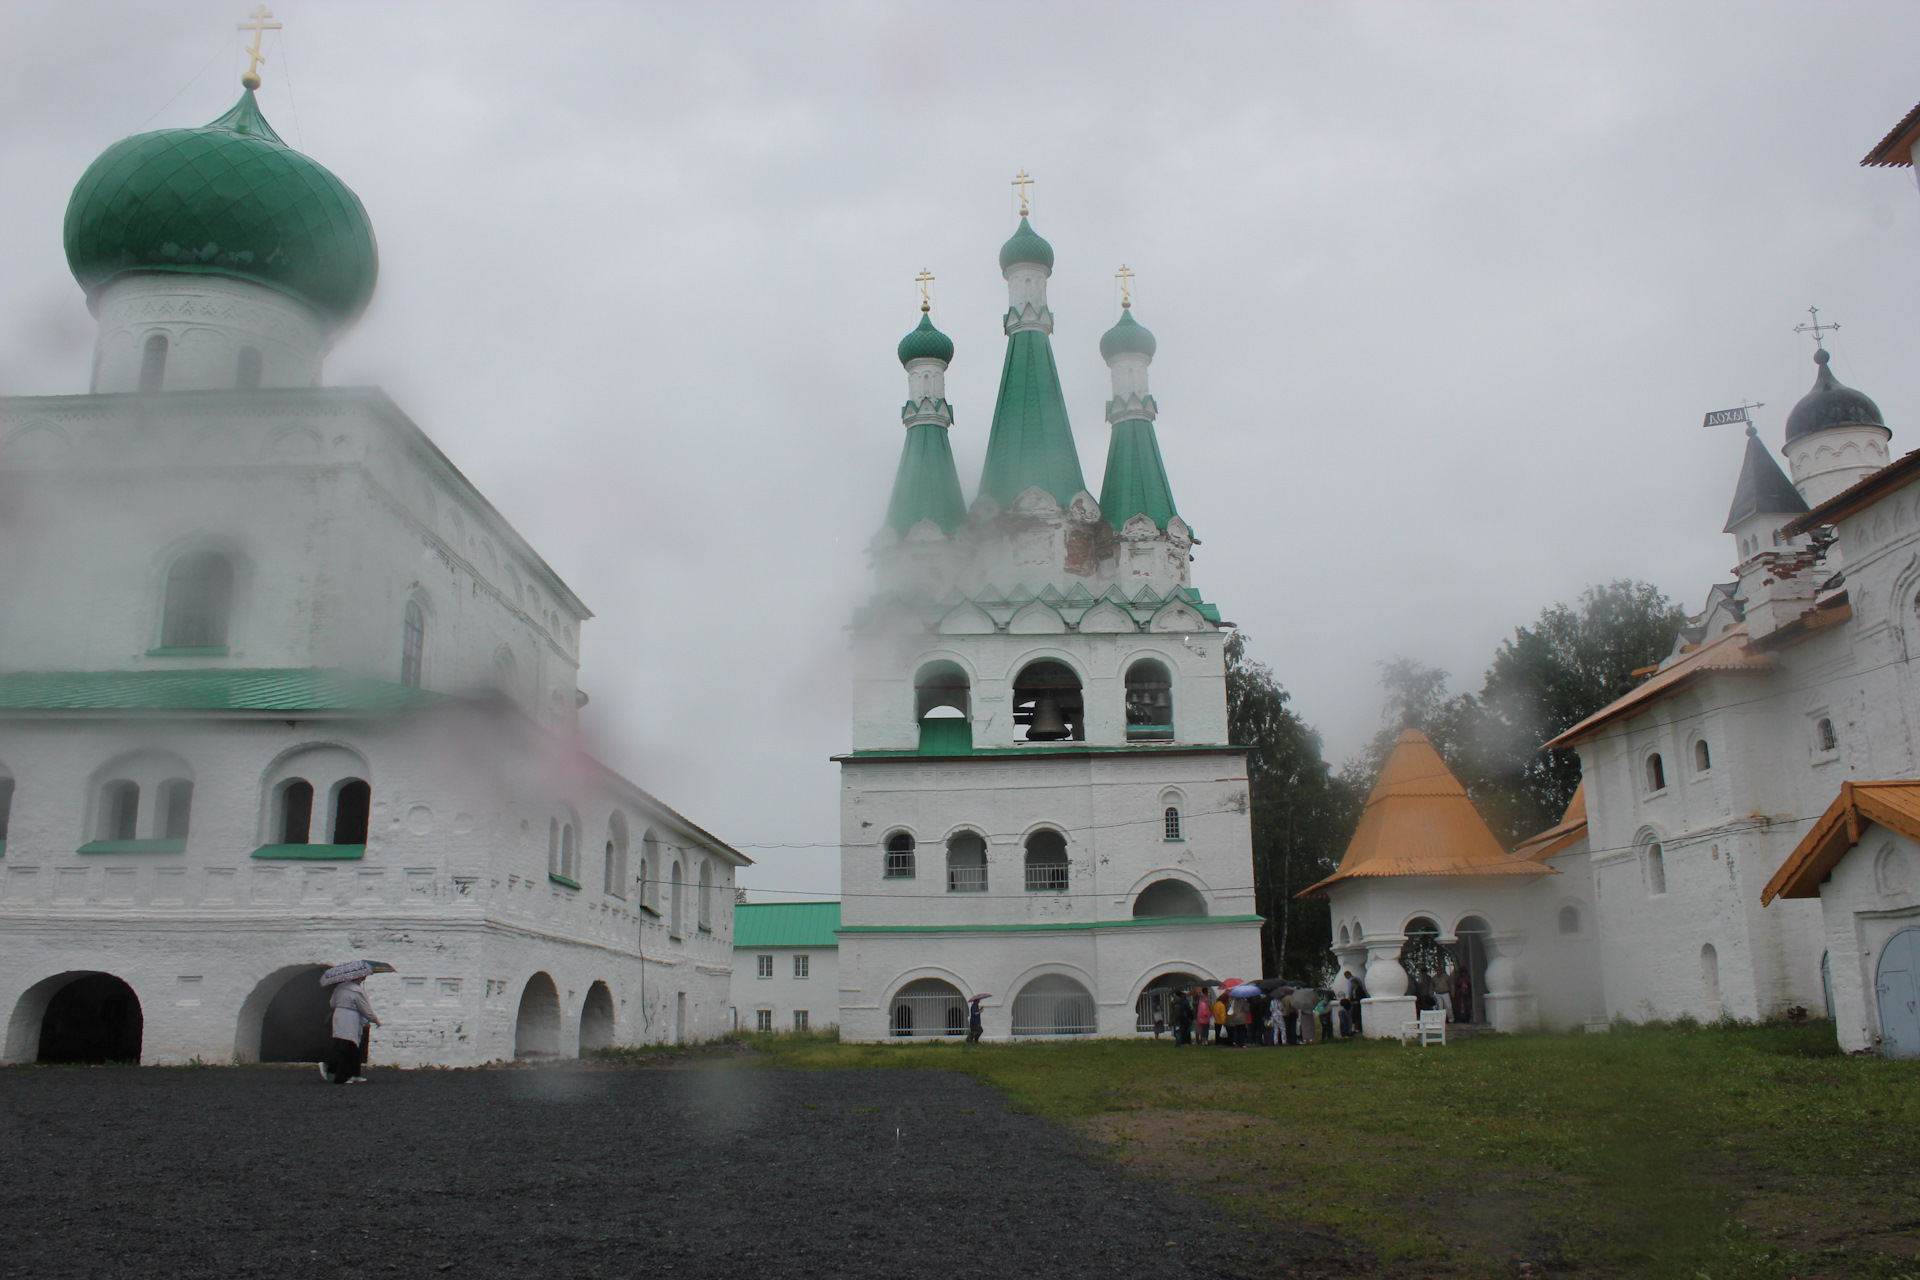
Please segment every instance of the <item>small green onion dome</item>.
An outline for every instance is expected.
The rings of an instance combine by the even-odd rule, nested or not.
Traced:
[[[1146,356],[1151,360],[1157,349],[1157,343],[1151,332],[1135,320],[1129,308],[1124,310],[1120,320],[1102,336],[1099,346],[1100,352],[1104,360],[1110,361],[1120,354],[1134,353]]]
[[[372,297],[379,267],[371,221],[357,196],[326,168],[287,146],[264,119],[249,87],[229,112],[201,128],[159,130],[123,139],[103,152],[83,174],[73,192],[65,215],[64,244],[71,271],[90,296],[123,273],[150,272],[221,275],[260,283],[298,298],[336,325],[356,318]]]
[[[1863,393],[1839,383],[1829,368],[1830,354],[1822,348],[1817,350],[1814,357],[1818,370],[1813,388],[1796,404],[1787,421],[1785,437],[1788,442],[1817,431],[1835,427],[1861,425],[1885,427],[1884,419],[1876,404]]]
[[[1016,264],[1026,263],[1043,265],[1051,270],[1054,264],[1054,253],[1050,244],[1033,231],[1027,218],[1023,216],[1015,233],[1003,246],[998,257],[1003,272]]]
[[[929,315],[924,310],[919,325],[901,340],[897,349],[899,359],[904,366],[914,359],[929,358],[951,363],[955,346],[950,338],[933,326]]]

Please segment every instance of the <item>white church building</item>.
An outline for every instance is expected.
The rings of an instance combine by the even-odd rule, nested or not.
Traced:
[[[839,929],[840,1035],[852,1041],[965,1034],[965,998],[984,993],[983,1030],[987,1039],[1133,1034],[1165,991],[1188,980],[1258,977],[1260,955],[1253,892],[1245,751],[1229,744],[1220,615],[1189,582],[1194,536],[1176,510],[1158,444],[1147,372],[1157,345],[1127,304],[1098,345],[1112,375],[1111,441],[1099,500],[1085,485],[1054,360],[1047,290],[1055,255],[1024,216],[999,258],[1009,292],[1004,363],[977,497],[965,503],[949,439],[955,418],[944,387],[955,345],[925,315],[897,351],[908,377],[904,444],[885,525],[871,548],[877,589],[853,624],[853,743],[841,764],[842,919]]]
[[[99,326],[88,394],[0,399],[0,988],[5,1061],[309,1061],[326,1043],[321,968],[358,955],[392,962],[399,972],[369,984],[385,1025],[373,1034],[375,1063],[454,1065],[716,1034],[727,1030],[734,870],[748,860],[578,747],[580,633],[591,612],[422,431],[377,389],[322,386],[323,355],[371,298],[378,269],[373,230],[359,199],[331,172],[284,145],[259,112],[249,80],[236,107],[205,127],[143,133],[110,146],[79,179],[65,218],[65,252]]]

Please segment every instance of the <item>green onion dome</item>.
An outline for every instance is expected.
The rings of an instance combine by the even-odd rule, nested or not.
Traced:
[[[898,357],[904,366],[914,359],[931,358],[950,364],[954,353],[954,345],[950,338],[933,326],[929,315],[923,310],[922,318],[918,326],[902,339],[897,348]]]
[[[1054,264],[1054,253],[1050,244],[1033,231],[1027,218],[1023,216],[1015,233],[1000,249],[999,262],[1003,272],[1016,264],[1026,263],[1042,265],[1051,270]]]
[[[351,321],[365,308],[374,290],[378,268],[377,248],[368,214],[355,194],[326,168],[286,146],[262,116],[250,87],[228,113],[200,128],[160,130],[123,139],[103,152],[79,179],[65,215],[64,244],[71,271],[90,296],[122,274],[148,272],[221,275],[262,284],[299,298],[335,325]]]
[[[1839,382],[1829,368],[1830,354],[1822,348],[1817,350],[1814,357],[1818,370],[1813,388],[1796,404],[1787,421],[1785,439],[1790,442],[1804,435],[1834,427],[1862,425],[1885,427],[1883,416],[1875,403],[1864,394]]]
[[[1109,361],[1121,354],[1133,353],[1143,355],[1151,359],[1157,350],[1157,343],[1152,333],[1133,318],[1130,308],[1124,309],[1119,321],[1102,336],[1099,347],[1103,359]]]

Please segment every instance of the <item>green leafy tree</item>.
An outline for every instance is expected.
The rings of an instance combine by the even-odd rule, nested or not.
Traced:
[[[1247,658],[1245,636],[1237,632],[1228,638],[1225,655],[1230,742],[1250,749],[1248,758],[1256,908],[1266,921],[1262,931],[1263,965],[1267,973],[1309,978],[1321,974],[1329,964],[1330,918],[1324,902],[1294,900],[1295,892],[1334,872],[1358,814],[1352,793],[1323,760],[1320,736],[1289,707],[1290,697],[1268,665]]]

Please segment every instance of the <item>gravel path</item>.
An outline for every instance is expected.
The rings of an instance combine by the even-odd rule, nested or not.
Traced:
[[[1077,1140],[1049,1122],[1010,1113],[994,1091],[956,1073],[895,1070],[801,1073],[726,1066],[671,1070],[559,1066],[516,1070],[377,1072],[370,1086],[325,1087],[310,1068],[168,1069],[11,1069],[0,1071],[0,1213],[7,1225],[0,1277],[462,1276],[885,1277],[1175,1277],[1266,1274],[1235,1249],[1201,1251],[1193,1225],[1204,1211],[1184,1194],[1088,1160]]]

